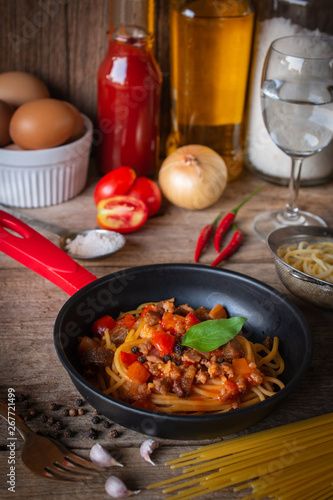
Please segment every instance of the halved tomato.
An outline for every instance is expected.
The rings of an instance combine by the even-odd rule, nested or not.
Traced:
[[[131,188],[136,178],[136,173],[134,169],[126,166],[122,166],[115,169],[111,171],[102,177],[98,182],[95,188],[94,193],[94,199],[96,206],[100,200],[109,198],[118,195],[123,195],[127,193]]]
[[[143,200],[147,206],[148,210],[148,217],[152,217],[159,210],[162,201],[162,197],[160,189],[156,182],[146,177],[137,177],[134,182],[127,195]]]
[[[138,199],[125,195],[120,195],[109,198],[100,201],[97,206],[97,223],[104,229],[113,230],[122,233],[127,233],[135,231],[145,223],[148,217],[148,209],[144,202]]]

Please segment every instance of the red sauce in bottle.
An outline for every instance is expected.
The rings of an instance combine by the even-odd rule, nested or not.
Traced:
[[[104,174],[120,166],[128,166],[134,168],[139,176],[152,176],[156,173],[159,150],[159,122],[160,100],[162,79],[161,72],[153,54],[151,36],[126,38],[122,36],[110,39],[108,52],[98,71],[98,123],[100,132],[99,157],[99,170]]]

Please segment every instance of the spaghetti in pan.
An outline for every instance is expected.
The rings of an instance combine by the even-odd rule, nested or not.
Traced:
[[[219,303],[211,309],[201,307],[196,310],[186,304],[176,307],[173,299],[154,303],[144,303],[135,310],[123,313],[115,320],[107,315],[93,323],[91,335],[79,338],[78,353],[84,372],[84,377],[97,388],[119,400],[144,409],[176,414],[185,414],[220,413],[253,405],[273,395],[285,386],[279,378],[284,369],[284,363],[279,351],[279,339],[267,337],[263,343],[253,343],[243,336],[241,329],[230,336],[230,340],[206,351],[183,344],[194,330],[202,333],[203,341],[200,345],[205,345],[205,336],[208,330],[219,328],[223,321],[228,320],[226,310]]]

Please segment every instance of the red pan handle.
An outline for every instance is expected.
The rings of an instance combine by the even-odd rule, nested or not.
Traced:
[[[0,210],[0,250],[25,266],[36,272],[58,286],[68,294],[72,295],[86,285],[97,279],[96,277],[73,260],[69,255],[22,221],[7,213]],[[17,234],[12,234],[8,229],[12,231]]]

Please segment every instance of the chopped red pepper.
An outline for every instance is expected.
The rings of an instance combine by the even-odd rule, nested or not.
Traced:
[[[245,377],[251,374],[251,369],[246,359],[244,358],[234,358],[232,361],[232,366],[234,370],[236,378],[237,377]]]
[[[124,325],[128,327],[129,329],[133,326],[136,321],[136,317],[134,315],[130,314],[126,314],[125,316],[117,321],[117,325]]]
[[[174,346],[176,341],[176,338],[172,335],[168,333],[164,332],[161,332],[156,330],[153,334],[151,339],[154,345],[159,352],[161,356],[168,355],[170,355],[173,351]]]
[[[128,377],[133,381],[137,382],[141,384],[145,383],[148,379],[150,375],[150,373],[146,367],[140,362],[136,360],[128,367],[127,372]]]
[[[129,353],[125,351],[121,351],[120,354],[120,360],[126,367],[130,366],[133,362],[137,361],[138,358],[140,354]]]
[[[185,319],[184,317],[179,315],[173,314],[170,312],[165,312],[160,322],[160,324],[164,330],[165,330],[171,333],[177,333],[178,329],[177,326],[182,325],[186,326],[185,325]]]
[[[109,315],[105,315],[94,322],[91,328],[91,331],[96,334],[98,334],[101,338],[103,335],[105,330],[107,329],[112,330],[116,324],[115,320],[110,316]]]
[[[193,313],[189,312],[185,317],[186,328],[188,329],[194,325],[199,323],[201,322]]]

